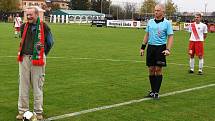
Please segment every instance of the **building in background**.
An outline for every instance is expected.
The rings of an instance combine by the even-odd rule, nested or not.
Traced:
[[[43,9],[47,8],[46,7],[46,1],[44,0],[20,0],[20,8],[23,10],[28,7],[31,6],[37,6]]]
[[[45,10],[49,10],[51,9],[47,7],[52,5],[51,4],[53,5],[56,4],[54,5],[58,4],[59,5],[59,9],[69,10],[68,9],[68,7],[70,0],[19,0],[19,8],[22,10],[26,10],[24,9],[30,6],[37,6]]]
[[[60,9],[68,10],[69,9],[68,5],[69,5],[70,0],[48,0],[47,3],[50,4],[54,4],[52,5],[57,4],[58,4]]]

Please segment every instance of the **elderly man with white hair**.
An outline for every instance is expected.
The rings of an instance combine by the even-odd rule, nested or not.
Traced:
[[[20,43],[20,46],[18,54],[19,68],[19,88],[18,109],[18,114],[15,119],[21,120],[23,119],[23,115],[25,112],[30,110],[29,107],[29,98],[30,88],[32,87],[34,99],[34,108],[33,110],[36,114],[36,116],[38,120],[42,120],[43,118],[43,86],[45,79],[45,73],[46,57],[53,45],[53,40],[52,35],[50,29],[47,24],[46,24],[40,19],[38,9],[35,7],[29,7],[26,11],[27,18],[27,22],[21,25],[21,33],[22,39]]]

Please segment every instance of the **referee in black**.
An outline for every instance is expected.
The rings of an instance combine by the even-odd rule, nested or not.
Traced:
[[[141,56],[145,55],[144,54],[144,51],[147,45],[146,65],[148,66],[149,72],[149,78],[151,86],[151,90],[147,96],[144,96],[150,98],[159,99],[159,92],[161,85],[163,77],[162,74],[162,67],[166,67],[166,56],[170,55],[170,50],[172,46],[173,42],[173,31],[171,23],[165,18],[164,19],[164,14],[165,10],[164,6],[160,4],[159,4],[155,6],[154,17],[154,19],[149,20],[146,29],[146,33],[144,37],[142,45],[140,51]]]

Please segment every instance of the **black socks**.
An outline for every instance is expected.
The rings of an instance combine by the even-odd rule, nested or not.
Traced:
[[[159,93],[162,81],[163,77],[162,75],[157,75],[156,78],[155,88],[155,92]]]
[[[154,75],[150,75],[149,77],[151,88],[151,92],[155,93],[155,86],[156,76]]]
[[[159,93],[162,81],[163,77],[162,75],[150,75],[149,78],[151,86],[151,91],[154,93]]]

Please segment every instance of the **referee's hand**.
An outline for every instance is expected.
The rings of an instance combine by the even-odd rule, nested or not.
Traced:
[[[169,56],[170,55],[170,51],[167,49],[162,52],[165,56]]]
[[[142,49],[140,49],[140,56],[143,56],[144,54],[144,50]]]

